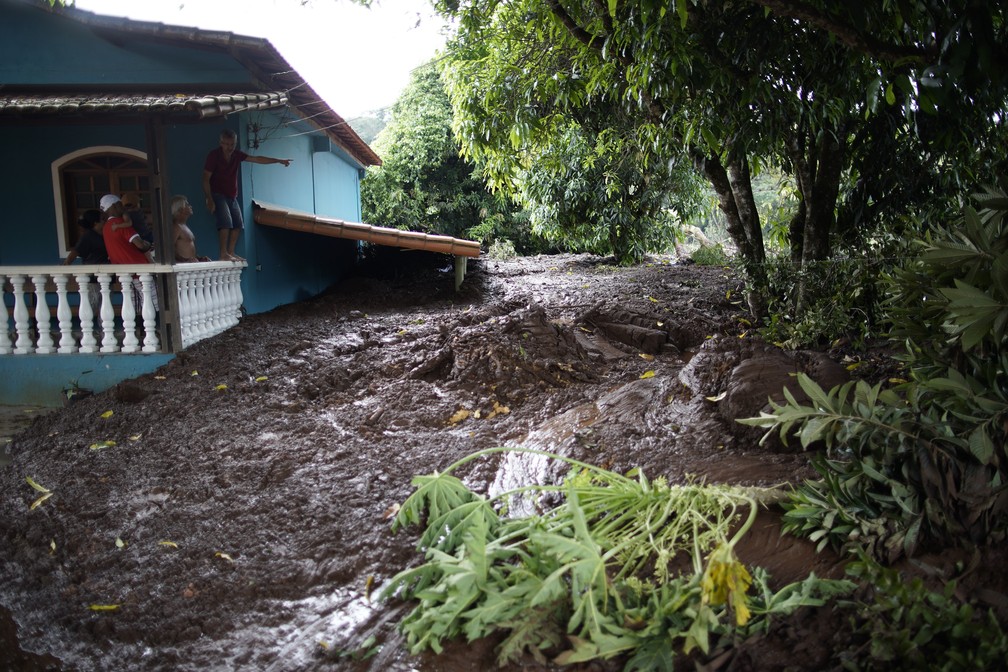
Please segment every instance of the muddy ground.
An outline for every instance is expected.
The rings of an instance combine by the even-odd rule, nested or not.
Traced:
[[[442,655],[409,656],[395,628],[406,606],[370,600],[393,574],[419,559],[411,533],[389,534],[388,510],[409,495],[411,475],[433,472],[476,450],[504,445],[544,448],[620,471],[636,467],[679,484],[692,475],[716,482],[768,486],[814,477],[806,454],[777,445],[758,446],[759,434],[730,420],[753,415],[800,369],[828,386],[848,376],[844,351],[784,353],[755,338],[740,311],[738,282],[724,269],[672,264],[666,259],[624,270],[588,255],[473,262],[461,292],[454,293],[450,268],[437,269],[429,257],[404,253],[393,261],[394,272],[363,272],[313,300],[244,319],[238,327],[189,349],[162,369],[37,419],[10,444],[11,464],[0,468],[0,670],[481,670],[493,668],[493,641],[453,645]],[[835,651],[850,643],[849,622],[827,609],[803,612],[719,659],[713,669],[815,670],[836,667]],[[780,535],[776,512],[765,511],[740,549],[742,561],[767,568],[776,586],[815,573],[842,577],[843,559],[814,552],[809,543]],[[560,479],[561,468],[499,458],[484,460],[462,474],[473,489],[485,491],[496,482]],[[39,495],[26,476],[53,493],[32,510]],[[962,560],[942,555],[933,565]],[[871,376],[872,363],[857,370]]]

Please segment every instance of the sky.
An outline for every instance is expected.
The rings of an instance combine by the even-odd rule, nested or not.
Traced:
[[[261,0],[76,0],[75,7],[99,14],[231,32],[268,39],[290,64],[329,105],[343,119],[351,120],[371,111],[392,106],[408,83],[411,70],[431,60],[444,44],[443,21],[431,10],[428,0],[373,0],[372,8],[365,8],[347,0]]]

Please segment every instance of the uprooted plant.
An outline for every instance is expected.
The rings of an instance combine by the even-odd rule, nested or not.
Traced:
[[[418,602],[401,624],[411,651],[440,650],[445,640],[464,636],[469,642],[497,631],[507,633],[497,652],[502,664],[528,654],[543,662],[548,654],[559,664],[624,655],[627,669],[671,669],[677,651],[712,651],[731,634],[744,634],[767,626],[769,616],[789,613],[804,605],[822,605],[828,597],[851,591],[854,584],[810,577],[773,592],[765,572],[757,568],[751,574],[738,560],[733,549],[755,520],[758,490],[693,483],[675,487],[662,479],[649,480],[639,471],[621,475],[558,455],[533,450],[497,448],[474,453],[437,474],[414,477],[415,492],[404,502],[394,521],[393,530],[417,523],[426,526],[417,546],[425,555],[425,563],[397,574],[383,590],[383,599],[397,597]],[[453,473],[469,461],[507,450],[564,461],[572,467],[571,475],[560,485],[532,485],[485,498],[471,491]],[[561,502],[539,514],[512,518],[506,515],[511,498],[548,494]]]
[[[822,440],[827,452],[815,462],[822,479],[802,485],[786,505],[785,528],[838,547],[854,544],[889,562],[904,553],[911,555],[921,542],[979,544],[1004,538],[1008,514],[1006,439],[1008,434],[1008,230],[1006,185],[976,196],[982,210],[967,207],[957,225],[948,230],[935,228],[923,242],[923,254],[892,277],[889,307],[894,324],[893,337],[906,344],[909,381],[895,381],[891,389],[852,382],[827,392],[807,378],[798,378],[811,403],[801,404],[790,394],[770,412],[740,422],[779,432],[782,438],[796,434],[804,447]]]

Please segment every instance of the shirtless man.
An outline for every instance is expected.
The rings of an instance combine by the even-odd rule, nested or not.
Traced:
[[[186,196],[178,195],[172,198],[170,207],[173,221],[173,234],[175,263],[186,263],[210,261],[208,257],[197,255],[195,237],[187,222],[194,212]]]

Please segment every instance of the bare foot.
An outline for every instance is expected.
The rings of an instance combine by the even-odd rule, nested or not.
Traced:
[[[247,260],[246,259],[234,253],[230,253],[230,256],[233,261],[243,262]]]
[[[235,256],[230,254],[226,252],[222,252],[220,255],[220,260],[223,261],[239,261]]]

